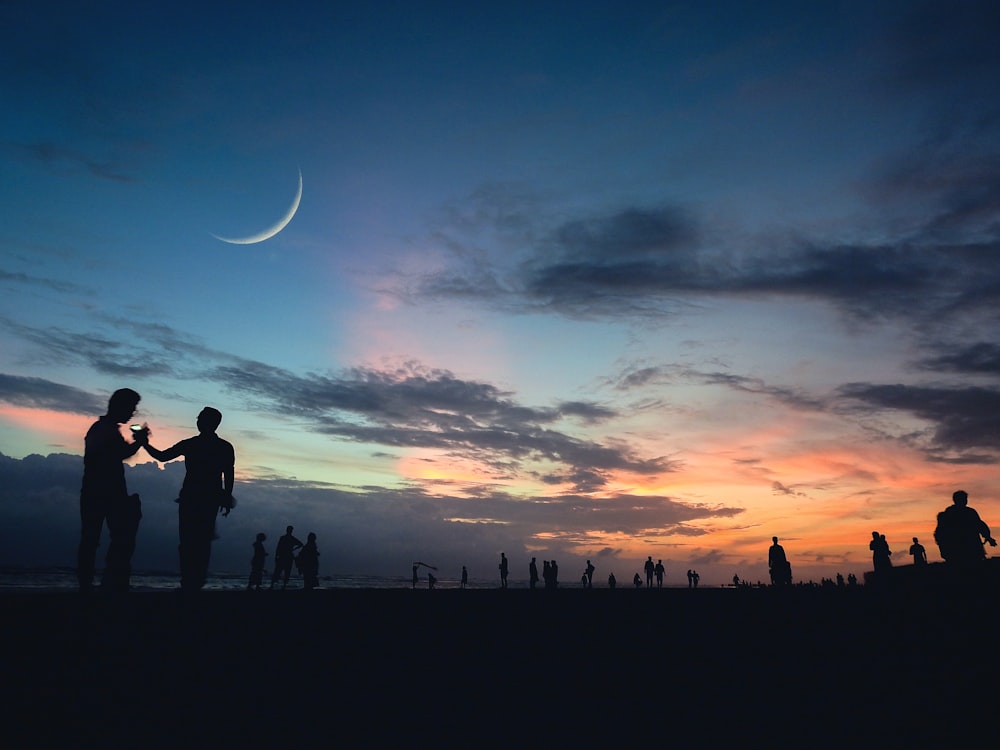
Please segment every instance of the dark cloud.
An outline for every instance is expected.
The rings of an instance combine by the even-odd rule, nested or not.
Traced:
[[[621,470],[651,475],[673,470],[673,464],[664,457],[643,458],[625,444],[605,444],[574,437],[551,426],[563,417],[576,417],[591,421],[610,418],[616,413],[600,405],[586,402],[564,402],[553,408],[535,408],[517,404],[509,395],[490,384],[459,379],[447,371],[423,369],[413,364],[390,372],[356,368],[339,375],[299,375],[258,362],[244,361],[238,366],[219,366],[209,378],[276,414],[288,414],[310,420],[317,432],[347,440],[381,446],[433,448],[474,460],[500,476],[513,477],[531,462],[547,462],[564,468],[547,475],[547,480],[573,481],[579,490],[596,490],[606,483],[606,473]]]
[[[41,378],[19,376],[0,373],[0,401],[17,406],[78,414],[102,414],[107,402],[106,397],[101,397],[74,387],[52,382]]]
[[[577,318],[627,318],[674,315],[714,297],[761,299],[782,297],[823,301],[855,319],[886,317],[935,320],[943,314],[992,310],[1000,299],[1000,188],[1000,159],[994,157],[943,186],[931,196],[933,219],[915,231],[912,226],[889,241],[847,243],[788,236],[781,241],[743,238],[724,252],[706,241],[697,216],[676,206],[647,209],[633,208],[609,215],[565,221],[514,255],[525,259],[517,265],[505,268],[502,261],[488,263],[481,254],[473,265],[453,250],[454,267],[402,283],[400,294],[411,302],[424,298],[458,297],[495,304],[508,310],[547,311]],[[896,174],[891,180],[906,184],[928,179]],[[942,169],[928,162],[924,168],[940,176]],[[952,228],[945,234],[939,229],[947,223]]]
[[[964,374],[1000,375],[1000,345],[989,342],[977,342],[964,347],[942,347],[943,351],[937,355],[929,357],[921,361],[920,365],[929,369]]]
[[[840,396],[848,400],[860,402],[865,410],[897,411],[907,413],[933,424],[930,452],[953,451],[964,454],[977,449],[993,451],[1000,449],[1000,390],[977,387],[956,388],[899,384],[887,385],[864,383],[855,383],[842,386],[838,391]],[[995,455],[963,456],[954,457],[938,456],[952,460],[960,460],[992,463],[996,461]]]
[[[85,333],[55,326],[41,327],[32,326],[13,319],[0,317],[0,327],[34,346],[40,361],[76,365],[85,365],[102,374],[136,378],[168,375],[183,379],[198,378],[211,363],[235,361],[231,356],[207,348],[195,340],[164,324],[105,316],[95,316],[92,327]]]

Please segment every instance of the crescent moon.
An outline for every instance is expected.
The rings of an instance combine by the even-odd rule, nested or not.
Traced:
[[[211,235],[221,241],[232,244],[245,245],[260,243],[275,236],[288,225],[296,213],[301,200],[303,189],[303,184],[301,170],[299,168],[297,192],[290,208],[282,219],[272,226],[257,234],[246,237],[238,238],[228,238],[213,234]]]

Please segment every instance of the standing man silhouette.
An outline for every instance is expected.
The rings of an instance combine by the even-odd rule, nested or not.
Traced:
[[[655,567],[654,571],[657,583],[657,588],[662,588],[663,583],[663,579],[665,572],[665,567],[662,562],[662,559],[659,559]]]
[[[504,553],[502,551],[499,565],[499,569],[501,581],[501,588],[505,590],[508,586],[507,581],[509,568],[507,559]]]
[[[109,400],[106,414],[92,424],[85,437],[84,470],[80,496],[81,533],[78,551],[77,575],[80,592],[89,592],[93,587],[96,552],[99,546],[102,527],[107,524],[110,539],[101,586],[117,591],[127,591],[130,583],[130,561],[135,548],[135,539],[141,514],[139,495],[127,495],[123,461],[136,453],[145,439],[145,432],[134,432],[135,442],[126,442],[118,427],[131,419],[141,398],[136,391],[125,388],[114,391]]]
[[[234,505],[233,496],[235,455],[233,445],[216,435],[216,431],[222,420],[221,412],[211,407],[204,407],[197,417],[198,435],[181,441],[166,450],[159,450],[146,443],[146,450],[154,458],[161,461],[169,461],[184,455],[186,472],[179,497],[179,549],[182,590],[199,591],[205,582],[215,530],[216,518],[220,511],[227,516]]]
[[[593,575],[596,569],[592,564],[590,560],[587,560],[587,563],[585,571],[586,584],[587,588],[592,588],[592,583]]]
[[[644,565],[644,569],[646,580],[646,588],[648,589],[652,588],[655,566],[650,555]]]
[[[283,588],[286,588],[290,576],[294,558],[293,554],[296,549],[303,547],[303,543],[293,536],[293,526],[289,525],[286,529],[286,533],[278,539],[275,551],[275,566],[270,587],[272,590],[277,581],[283,577]],[[414,586],[416,579],[416,566],[414,566]]]
[[[529,567],[529,589],[535,589],[539,579],[536,557],[532,557]]]
[[[926,550],[922,544],[920,544],[917,537],[912,538],[913,543],[909,549],[909,553],[912,557],[914,566],[921,566],[927,564]]]
[[[768,563],[772,585],[791,585],[791,569],[786,557],[784,549],[778,542],[778,538],[775,535],[772,539],[772,545],[769,549],[768,558]]]

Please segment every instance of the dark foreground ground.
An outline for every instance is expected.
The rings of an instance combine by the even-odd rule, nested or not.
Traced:
[[[980,587],[883,590],[870,586],[853,589],[471,591],[360,590],[208,593],[195,598],[163,592],[84,600],[74,594],[5,595],[0,599],[3,699],[2,747],[285,747],[381,747],[386,740],[412,747],[719,747],[956,747],[960,733],[974,731],[983,745],[995,744],[997,591]]]

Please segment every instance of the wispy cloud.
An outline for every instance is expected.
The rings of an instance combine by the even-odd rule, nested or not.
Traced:
[[[18,406],[77,414],[102,414],[107,401],[96,395],[71,386],[57,383],[41,378],[16,376],[0,373],[0,401]]]

